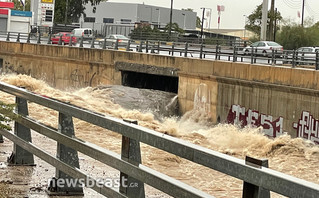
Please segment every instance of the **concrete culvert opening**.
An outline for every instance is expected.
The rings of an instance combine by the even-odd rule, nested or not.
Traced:
[[[176,93],[178,93],[178,77],[166,76],[150,74],[134,72],[130,71],[122,71],[122,85],[137,88],[151,89],[169,92]]]

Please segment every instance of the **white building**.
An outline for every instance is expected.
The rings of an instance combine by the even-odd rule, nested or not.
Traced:
[[[102,2],[96,6],[95,13],[93,13],[93,7],[90,3],[85,6],[85,16],[81,16],[80,23],[81,27],[88,27],[92,28],[98,32],[102,31],[107,26],[129,26],[133,27],[137,23],[148,23],[154,26],[165,27],[170,21],[170,8],[159,7],[150,5],[140,4],[126,3],[122,3]],[[196,29],[196,22],[197,16],[196,12],[181,10],[173,9],[172,23],[177,23],[181,29],[190,30]]]

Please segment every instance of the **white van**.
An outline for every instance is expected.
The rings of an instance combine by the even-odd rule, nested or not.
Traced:
[[[83,39],[86,40],[91,40],[93,36],[93,30],[90,28],[75,28],[77,29],[73,29],[71,33],[72,36],[77,38],[78,41],[79,39],[79,38],[83,36]]]

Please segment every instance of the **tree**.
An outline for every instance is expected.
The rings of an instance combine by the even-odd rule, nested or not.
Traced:
[[[181,29],[177,23],[172,23],[171,30],[171,31],[182,34],[183,32],[184,34],[184,30],[182,28]],[[169,23],[165,26],[164,31],[168,32],[169,28]]]
[[[85,14],[85,9],[84,5],[88,3],[92,3],[90,4],[95,7],[93,7],[93,12],[95,12],[96,8],[97,5],[101,2],[108,1],[106,0],[68,0],[68,6],[67,18],[66,22],[69,23],[74,22],[78,22],[78,20],[82,14]],[[55,0],[55,11],[54,22],[57,23],[64,23],[65,21],[65,13],[67,0]]]
[[[202,24],[200,17],[197,16],[196,21],[196,26],[197,28],[201,28]]]
[[[318,46],[319,44],[319,22],[311,26],[309,25],[310,21],[309,20],[307,24],[311,27],[302,27],[301,25],[294,23],[287,24],[283,26],[280,32],[278,33],[277,38],[277,42],[284,46],[285,49],[289,50],[296,49],[300,47],[309,46]]]
[[[14,10],[18,10],[22,11],[24,10],[26,11],[30,11],[30,8],[31,0],[26,0],[25,3],[25,8],[23,9],[23,5],[21,4],[20,0],[13,0],[14,6]]]
[[[251,31],[258,35],[259,38],[260,36],[262,21],[262,4],[258,6],[257,7],[253,12],[253,13],[248,16],[248,22],[245,26],[246,29]],[[270,11],[268,11],[268,17],[272,17],[274,22],[275,18],[277,21],[281,21],[282,19],[281,13],[279,12],[275,13],[275,16],[271,15]],[[269,35],[269,32],[267,27],[267,35]]]

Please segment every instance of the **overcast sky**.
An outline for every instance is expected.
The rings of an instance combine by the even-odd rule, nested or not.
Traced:
[[[264,0],[174,0],[173,5],[174,9],[191,8],[196,12],[201,19],[202,11],[203,10],[199,9],[203,7],[212,9],[211,22],[211,28],[217,28],[218,26],[217,21],[218,17],[217,10],[217,5],[224,5],[225,11],[221,13],[221,17],[220,26],[221,29],[240,29],[244,28],[245,19],[244,15],[248,16],[255,10],[257,6],[261,4]],[[285,19],[290,19],[293,21],[300,23],[301,19],[302,18],[298,18],[298,10],[301,14],[302,6],[302,0],[275,0],[275,6]],[[305,0],[305,19],[309,17],[313,17],[315,22],[319,20],[319,0]],[[107,0],[110,2],[137,3],[143,3],[149,5],[165,7],[170,8],[170,4],[171,0]],[[269,0],[269,9],[271,0]],[[204,26],[206,25],[204,22]]]

